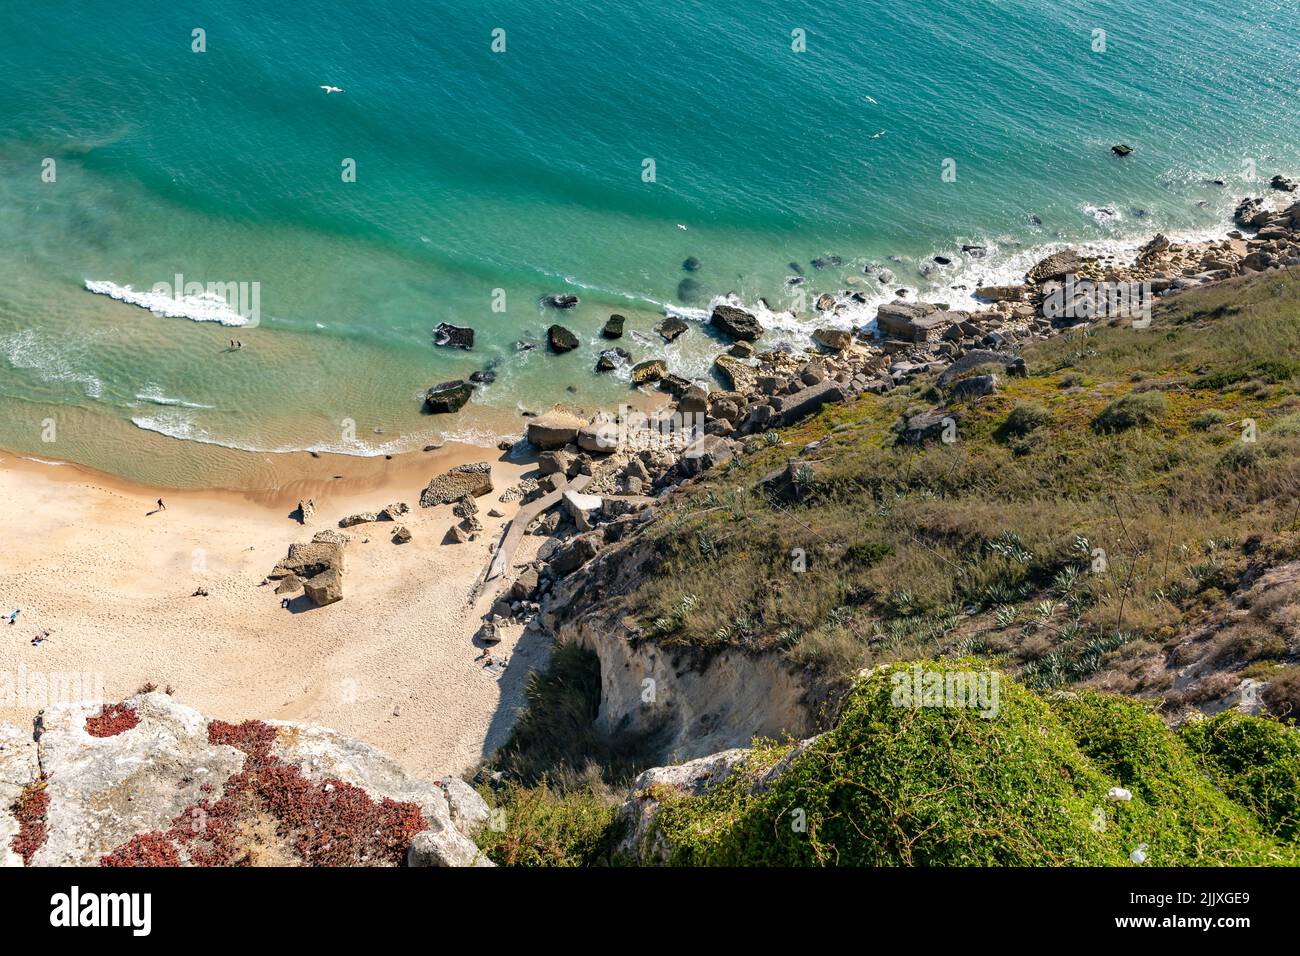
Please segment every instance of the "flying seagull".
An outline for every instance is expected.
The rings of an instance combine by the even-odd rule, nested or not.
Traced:
[[[335,86],[326,85],[322,85],[320,88],[328,94],[333,93],[341,93],[345,91],[343,89]]]
[[[888,132],[883,130],[872,135],[868,138],[873,139],[878,139],[886,135]]]
[[[869,95],[865,95],[864,99],[874,105],[879,105],[877,101],[873,97]]]

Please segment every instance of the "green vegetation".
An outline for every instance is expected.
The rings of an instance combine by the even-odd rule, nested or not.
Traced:
[[[1180,728],[1179,735],[1187,747],[1199,760],[1202,768],[1230,798],[1251,810],[1265,831],[1281,840],[1300,841],[1300,733],[1278,722],[1245,717],[1233,712],[1226,712],[1210,719],[1190,722]]]
[[[514,725],[510,739],[497,751],[487,769],[503,772],[513,780],[531,785],[548,779],[564,788],[589,779],[591,767],[599,768],[598,776],[607,781],[625,781],[641,767],[640,758],[651,744],[653,735],[608,735],[595,725],[600,699],[600,662],[594,653],[569,643],[555,647],[547,668],[530,674],[527,687],[527,708]]]
[[[896,706],[895,682],[912,680],[911,667],[892,664],[856,682],[837,725],[794,760],[766,791],[754,793],[753,781],[789,750],[768,744],[754,751],[747,766],[700,797],[657,792],[661,807],[650,839],[665,838],[674,865],[1131,865],[1131,852],[1142,847],[1149,865],[1296,865],[1300,850],[1272,836],[1281,831],[1269,822],[1293,812],[1276,789],[1262,787],[1262,767],[1202,770],[1198,760],[1221,751],[1218,741],[1193,752],[1148,708],[1136,702],[1090,693],[1042,698],[1010,679],[1001,679],[997,713],[989,719],[967,708]],[[1246,735],[1262,740],[1295,733],[1261,719],[1237,718]],[[1278,747],[1261,756],[1273,766],[1286,763],[1294,780],[1296,751]],[[925,665],[949,673],[983,666],[977,660]],[[1227,792],[1264,813],[1237,804],[1214,785],[1225,778],[1240,782]],[[1132,799],[1122,803],[1106,798],[1112,786],[1130,789]]]
[[[497,865],[533,866],[593,866],[609,864],[619,832],[615,818],[617,809],[613,791],[606,789],[598,778],[571,785],[563,792],[551,788],[545,780],[531,788],[512,782],[497,792],[485,787],[480,790],[493,811],[502,811],[503,828],[484,827],[476,837],[480,848]]]
[[[958,425],[958,441],[905,447],[895,441],[902,418],[930,408],[935,391],[929,380],[837,406],[777,435],[751,437],[749,454],[695,486],[648,530],[656,555],[641,583],[621,600],[653,640],[705,649],[779,650],[832,681],[844,681],[863,664],[974,653],[1044,689],[1080,683],[1159,698],[1172,692],[1173,673],[1158,663],[1193,623],[1237,592],[1245,570],[1300,558],[1300,378],[1282,356],[1300,354],[1300,276],[1283,272],[1184,294],[1160,304],[1149,329],[1120,324],[1061,335],[1025,348],[1028,377],[1004,379],[998,393],[950,410]],[[806,460],[788,493],[762,480],[794,458]],[[1297,647],[1261,644],[1255,661],[1295,662]]]

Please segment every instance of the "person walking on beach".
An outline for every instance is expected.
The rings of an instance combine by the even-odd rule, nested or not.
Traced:
[[[158,510],[166,510],[166,507],[163,501],[160,497],[157,501]]]
[[[12,627],[16,622],[16,619],[20,612],[20,609],[15,608],[10,615],[0,615],[1,616],[7,618],[9,623]]]

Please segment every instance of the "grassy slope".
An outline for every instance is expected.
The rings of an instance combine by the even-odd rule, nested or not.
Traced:
[[[951,407],[959,440],[920,449],[894,443],[901,416],[942,403],[938,388],[926,382],[824,411],[700,486],[652,529],[663,561],[628,602],[648,633],[664,643],[779,649],[835,678],[870,663],[946,654],[981,654],[1045,689],[1081,680],[1126,657],[1151,656],[1234,588],[1250,563],[1262,566],[1300,555],[1300,275],[1280,274],[1184,295],[1161,307],[1150,330],[1116,327],[1066,335],[1026,348],[1029,377],[1003,380],[998,395]],[[755,492],[760,478],[792,457],[807,459],[793,501],[772,501]],[[1273,634],[1223,653],[1230,664],[1295,661],[1298,649]],[[1119,676],[1115,690],[1161,692],[1167,676]],[[1257,442],[1242,441],[1246,418],[1255,421]],[[805,552],[806,571],[794,571],[794,550]]]
[[[782,651],[834,681],[879,662],[969,656],[1019,675],[1026,687],[1008,689],[1004,723],[953,711],[882,709],[860,690],[849,698],[827,743],[762,800],[728,787],[709,797],[672,802],[662,821],[679,845],[677,862],[1125,863],[1133,846],[1148,843],[1154,863],[1294,862],[1299,763],[1297,734],[1275,722],[1222,717],[1171,733],[1142,705],[1097,695],[1043,698],[1041,693],[1080,682],[1163,698],[1170,695],[1170,670],[1144,664],[1178,656],[1177,641],[1256,569],[1300,556],[1296,497],[1300,474],[1300,276],[1270,275],[1183,295],[1160,307],[1152,329],[1108,328],[1067,335],[1026,349],[1029,378],[1004,380],[998,394],[952,410],[960,440],[920,449],[895,445],[899,419],[943,401],[933,383],[922,383],[832,409],[767,440],[724,474],[711,476],[652,527],[660,564],[626,600],[648,634],[663,643]],[[577,651],[536,680],[531,715],[496,765],[524,783],[488,796],[508,811],[508,824],[487,849],[499,862],[556,865],[609,862],[615,834],[612,790],[635,766],[635,745],[591,739],[585,716],[598,703]],[[1236,673],[1296,673],[1295,628],[1276,621],[1247,622],[1201,653]],[[790,502],[760,494],[760,478],[797,456],[809,461]],[[816,810],[817,834],[794,839],[783,816],[793,806]],[[1100,796],[1117,783],[1134,790],[1133,804],[1107,804]],[[1257,424],[1258,442],[1241,441],[1246,418]],[[575,772],[593,753],[602,773]],[[765,747],[753,759],[775,761],[783,748]],[[1090,826],[1100,805],[1108,823],[1100,834]],[[795,571],[794,549],[803,551],[807,570]]]
[[[1131,851],[1143,846],[1149,865],[1295,865],[1300,859],[1300,846],[1276,836],[1277,807],[1253,810],[1228,798],[1198,761],[1198,753],[1142,704],[1098,693],[1039,696],[1008,679],[1001,682],[999,711],[991,718],[954,707],[916,708],[893,706],[891,677],[908,665],[887,665],[856,684],[835,727],[816,741],[765,794],[750,795],[747,774],[736,774],[701,798],[666,794],[657,824],[674,848],[672,863],[699,865],[1129,865]],[[1258,776],[1295,780],[1300,752],[1282,745],[1255,766]],[[1248,734],[1269,738],[1296,733],[1264,718],[1235,718]],[[750,773],[759,772],[782,754],[783,747],[756,749]],[[1110,802],[1106,793],[1119,785],[1133,794],[1129,802]],[[801,830],[791,824],[798,813],[807,824]],[[980,667],[968,660],[949,667]],[[1252,789],[1248,786],[1231,791],[1241,797]]]

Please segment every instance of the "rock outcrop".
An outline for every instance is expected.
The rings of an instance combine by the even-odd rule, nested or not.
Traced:
[[[493,490],[490,462],[478,462],[457,466],[431,480],[421,494],[420,503],[421,507],[433,507],[444,504],[449,504],[467,495],[478,497],[488,494]]]
[[[237,726],[209,719],[160,692],[139,694],[112,708],[113,713],[131,715],[102,736],[89,734],[87,721],[100,715],[100,705],[62,704],[45,709],[33,734],[0,724],[0,864],[21,865],[23,860],[9,848],[20,826],[10,809],[20,793],[39,787],[43,793],[43,818],[26,846],[35,845],[29,866],[156,865],[491,865],[479,852],[471,836],[487,817],[487,805],[459,779],[433,783],[413,777],[377,749],[316,725],[252,721]]]

